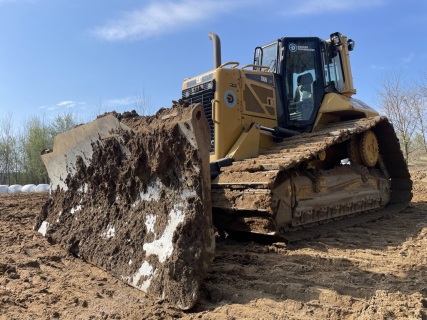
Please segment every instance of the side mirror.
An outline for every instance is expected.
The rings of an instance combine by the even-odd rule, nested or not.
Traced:
[[[330,38],[331,42],[335,45],[333,46],[340,46],[342,43],[342,34],[338,32],[336,32],[332,34],[331,33]]]
[[[354,40],[350,39],[348,39],[348,51],[352,51],[354,49],[355,45],[355,44]]]
[[[255,48],[254,57],[254,63],[252,64],[257,65],[261,65],[262,58],[263,54],[263,50],[262,47],[257,47]]]

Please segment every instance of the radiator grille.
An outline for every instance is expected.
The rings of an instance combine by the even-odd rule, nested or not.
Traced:
[[[204,111],[210,126],[211,134],[211,147],[210,151],[214,153],[214,140],[215,134],[214,129],[214,125],[212,117],[212,101],[214,98],[215,87],[212,82],[208,82],[183,90],[182,92],[182,96],[184,100],[190,102],[188,103],[194,104],[199,103],[203,105]]]

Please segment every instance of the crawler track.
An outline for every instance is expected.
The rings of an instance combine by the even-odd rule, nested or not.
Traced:
[[[314,133],[306,133],[291,138],[287,138],[273,149],[257,157],[236,162],[232,165],[221,169],[221,173],[212,183],[212,193],[215,222],[226,229],[278,235],[291,231],[361,213],[377,211],[387,205],[387,209],[406,207],[412,197],[412,182],[394,130],[387,118],[380,116],[332,124]],[[378,140],[380,159],[374,168],[366,168],[359,164],[343,165],[338,164],[344,149],[347,156],[347,145],[352,137],[359,136],[369,130],[374,132]],[[325,151],[328,156],[323,162],[318,160]],[[331,160],[337,164],[326,167]]]

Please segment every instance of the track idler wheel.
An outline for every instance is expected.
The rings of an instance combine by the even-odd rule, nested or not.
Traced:
[[[376,135],[370,130],[363,133],[360,138],[359,143],[359,148],[361,160],[364,165],[368,167],[374,167],[378,161],[379,155],[379,150],[378,141]]]
[[[360,135],[352,137],[348,145],[348,155],[352,163],[368,167],[374,167],[378,161],[379,157],[379,150],[378,141],[376,135],[372,131],[368,130]]]

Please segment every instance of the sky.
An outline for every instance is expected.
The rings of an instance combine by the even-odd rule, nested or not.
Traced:
[[[72,113],[80,121],[87,121],[106,111],[129,111],[144,102],[153,112],[162,107],[171,107],[171,100],[180,99],[182,80],[213,69],[213,56],[212,43],[207,36],[209,32],[216,32],[222,40],[222,62],[238,61],[243,65],[252,63],[254,48],[285,36],[315,36],[327,40],[331,33],[339,31],[355,41],[355,48],[351,55],[354,84],[358,92],[355,97],[376,108],[378,101],[376,97],[381,79],[390,72],[401,72],[407,81],[418,81],[422,72],[427,72],[427,0],[314,0],[297,1],[283,0],[176,0],[0,0],[0,119],[6,114],[11,115],[15,124],[23,123],[34,115],[49,120],[59,114]]]

